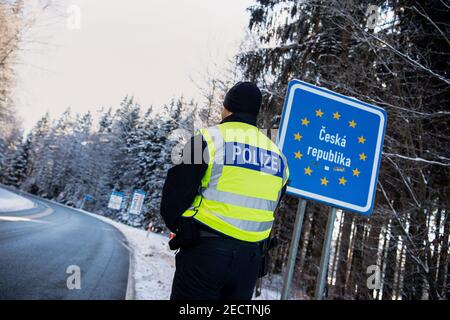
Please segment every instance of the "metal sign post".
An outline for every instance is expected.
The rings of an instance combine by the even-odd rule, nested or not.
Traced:
[[[283,300],[289,299],[289,294],[291,286],[292,278],[294,270],[298,249],[302,227],[304,219],[306,208],[307,200],[300,198],[299,203],[297,210],[296,216],[292,238],[291,242],[286,270],[284,277],[284,281],[281,298]]]
[[[82,210],[83,210],[86,199],[84,196],[79,209]]]
[[[323,300],[323,293],[327,279],[327,274],[329,262],[331,243],[334,228],[334,224],[336,219],[336,214],[337,208],[331,207],[327,222],[326,231],[323,244],[321,256],[319,273],[318,278],[316,285],[315,292],[315,300]]]

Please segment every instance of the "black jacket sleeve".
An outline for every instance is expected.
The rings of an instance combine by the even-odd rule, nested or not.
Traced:
[[[178,220],[184,211],[190,207],[201,186],[201,181],[208,167],[208,161],[205,150],[207,145],[200,134],[192,137],[188,143],[184,146],[182,157],[182,163],[174,166],[168,172],[163,189],[160,210],[161,215],[166,225],[172,232],[176,231]]]

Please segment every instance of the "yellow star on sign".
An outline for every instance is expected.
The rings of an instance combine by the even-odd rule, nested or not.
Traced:
[[[325,177],[321,179],[321,185],[327,186],[329,181],[328,181],[326,177]]]
[[[366,153],[363,153],[359,154],[359,159],[363,161],[365,161],[367,157],[365,154]]]
[[[349,121],[349,126],[353,128],[355,128],[357,124],[354,120],[350,120],[352,121]]]
[[[360,173],[360,172],[357,168],[353,170],[352,169],[353,175],[353,176],[357,176],[358,177]]]
[[[358,143],[364,144],[366,140],[364,137],[365,136],[361,136],[359,137],[358,138]]]
[[[305,126],[309,126],[308,125],[310,121],[305,117],[306,118],[301,119],[301,124]]]
[[[301,159],[303,155],[300,151],[296,151],[298,152],[295,152],[295,158],[297,159]]]
[[[305,175],[309,175],[310,176],[312,172],[311,168],[310,167],[309,165],[308,167],[304,168],[304,173]]]
[[[340,177],[342,178],[339,178],[339,183],[340,185],[344,185],[345,186],[347,181],[344,177]]]
[[[325,112],[321,111],[321,109],[319,109],[315,110],[315,112],[317,117],[322,117],[324,113]]]
[[[300,141],[302,137],[300,134],[301,133],[298,133],[294,134],[294,139],[298,141]]]
[[[333,119],[339,120],[341,116],[338,112],[334,112],[336,113],[333,113]]]

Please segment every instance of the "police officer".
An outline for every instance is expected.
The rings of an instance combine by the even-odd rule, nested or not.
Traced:
[[[262,96],[256,85],[250,82],[239,82],[228,91],[223,104],[222,121],[219,125],[199,130],[184,148],[182,163],[170,169],[164,185],[161,206],[161,214],[168,228],[177,235],[169,242],[171,249],[179,249],[176,255],[176,270],[172,286],[171,299],[232,299],[247,300],[251,299],[257,278],[262,275],[262,247],[266,248],[274,219],[274,212],[285,190],[289,172],[285,158],[276,145],[256,127],[256,118],[259,112]]]

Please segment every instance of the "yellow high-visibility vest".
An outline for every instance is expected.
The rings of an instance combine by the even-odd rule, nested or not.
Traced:
[[[211,228],[219,232],[237,239],[250,242],[258,242],[268,238],[274,221],[274,213],[281,195],[282,189],[289,177],[289,172],[286,159],[277,146],[265,135],[254,126],[240,122],[227,122],[216,126],[199,130],[197,134],[201,134],[208,145],[206,151],[209,156],[208,168],[201,182],[201,190],[194,200],[191,207],[183,213],[183,217],[191,217]]]

